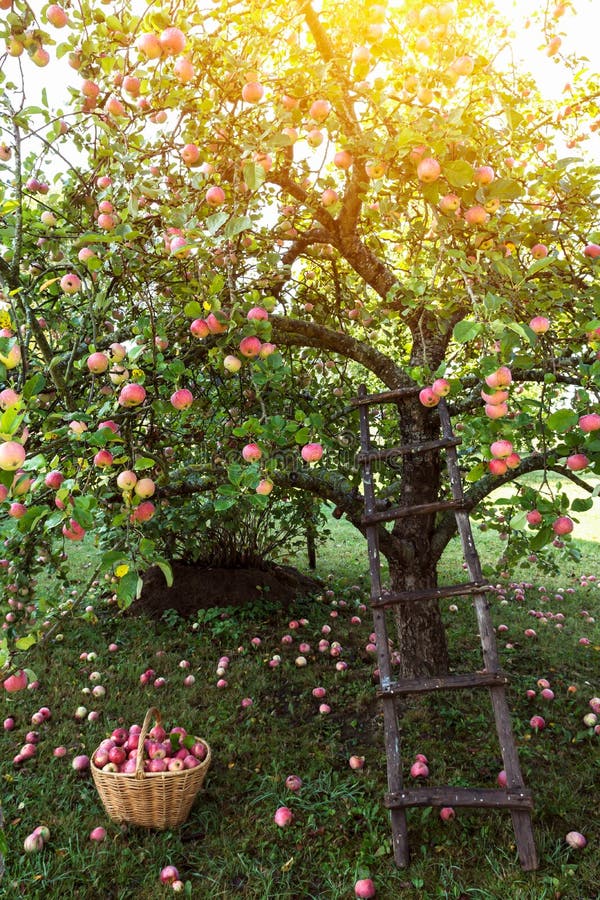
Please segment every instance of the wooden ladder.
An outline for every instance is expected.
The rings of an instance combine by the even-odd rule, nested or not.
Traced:
[[[364,516],[361,523],[366,526],[371,580],[371,600],[380,676],[380,696],[383,702],[388,791],[383,802],[390,811],[394,858],[397,865],[406,866],[409,862],[406,809],[410,807],[433,807],[456,806],[510,810],[520,862],[525,871],[539,867],[531,820],[532,794],[524,785],[512,729],[506,694],[507,676],[500,668],[495,637],[486,594],[490,589],[483,577],[464,497],[456,447],[462,442],[454,435],[446,403],[442,398],[437,408],[441,425],[442,439],[384,449],[372,449],[368,409],[372,404],[396,403],[419,392],[419,388],[399,389],[368,395],[363,384],[352,404],[359,407],[361,448],[358,461],[362,468],[364,491]],[[399,715],[396,700],[403,695],[436,691],[485,687],[489,690],[507,783],[506,788],[484,789],[446,786],[405,789],[403,783]],[[484,667],[483,672],[397,680],[393,680],[385,610],[400,603],[425,601],[460,596],[473,597],[481,642]],[[378,533],[380,523],[415,515],[433,513],[445,510],[454,511],[470,582],[417,591],[395,592],[382,589]],[[372,465],[375,461],[388,461],[406,454],[431,452],[445,450],[452,499],[408,507],[392,507],[377,511]]]

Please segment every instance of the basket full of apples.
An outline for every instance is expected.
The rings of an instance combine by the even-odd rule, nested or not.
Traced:
[[[172,728],[169,733],[163,728],[160,712],[152,706],[147,712],[142,725],[115,729],[108,740],[103,740],[92,756],[91,765],[92,777],[106,811],[112,820],[157,829],[177,827],[186,821],[193,803],[202,785],[211,760],[210,747],[204,740],[188,735],[184,728]]]

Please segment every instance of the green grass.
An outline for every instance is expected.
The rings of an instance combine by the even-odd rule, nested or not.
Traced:
[[[380,801],[386,788],[382,722],[371,676],[375,662],[363,651],[371,628],[369,612],[360,612],[361,626],[348,621],[368,594],[365,543],[349,524],[331,520],[332,537],[318,551],[318,572],[335,596],[296,603],[290,615],[257,608],[252,615],[217,620],[196,631],[180,619],[167,624],[117,616],[96,602],[96,619],[64,621],[64,638],[30,655],[41,684],[36,691],[3,698],[4,715],[16,715],[17,729],[0,735],[2,793],[9,850],[0,896],[11,898],[76,898],[134,900],[172,896],[172,891],[158,884],[161,866],[175,863],[192,898],[351,898],[356,877],[373,876],[379,898],[457,898],[539,900],[597,898],[600,877],[597,787],[600,774],[599,741],[581,723],[591,697],[600,694],[600,628],[579,614],[583,608],[598,619],[599,582],[579,583],[580,574],[600,574],[599,545],[580,540],[583,562],[552,577],[531,567],[511,576],[534,584],[519,602],[509,590],[504,604],[494,599],[493,621],[508,627],[500,642],[502,662],[513,679],[509,697],[524,775],[535,796],[534,827],[542,862],[538,873],[523,873],[517,861],[509,814],[458,810],[456,820],[444,825],[434,810],[408,812],[413,860],[409,870],[396,870],[391,859],[389,823]],[[157,704],[170,724],[180,724],[209,740],[215,757],[204,788],[185,827],[162,834],[108,823],[90,778],[76,776],[69,763],[78,752],[90,752],[119,721],[140,722],[148,706]],[[415,753],[424,752],[430,760],[430,783],[494,785],[501,763],[486,694],[430,696],[406,706],[403,724],[404,761],[407,770]],[[464,671],[479,666],[478,639],[471,604],[458,601],[458,613],[443,608],[453,659]],[[18,770],[10,763],[29,728],[30,715],[43,704],[52,708],[52,720],[41,728],[38,755]],[[330,640],[340,640],[349,669],[344,674],[335,670],[335,659],[316,650],[323,624],[331,625]],[[50,826],[52,838],[42,853],[26,857],[22,850],[24,837],[41,822]],[[541,677],[549,678],[556,697],[553,701],[527,700],[524,692]],[[453,542],[442,561],[442,580],[460,579],[460,554]],[[107,697],[93,702],[82,694],[93,668],[101,673]],[[477,533],[483,560],[493,561],[500,551],[496,533]],[[139,675],[149,665],[168,679],[163,690],[139,686]],[[291,617],[309,619],[288,650],[279,643]],[[101,710],[100,722],[76,725],[72,712],[80,703]],[[563,629],[528,616],[530,607],[564,613]],[[231,656],[227,690],[216,689],[216,662],[223,653]],[[589,842],[585,851],[572,851],[563,840],[568,830],[584,831]],[[288,829],[277,829],[272,819],[279,805],[289,805],[296,818]],[[323,684],[332,713],[322,717],[310,690]],[[313,647],[305,669],[294,665],[299,640],[307,640]],[[107,842],[91,846],[87,835],[98,824],[107,825]],[[197,684],[185,689],[180,659],[190,659]],[[305,781],[298,795],[285,790],[285,777],[294,771]],[[366,769],[354,774],[347,764],[352,752],[366,756]],[[545,716],[547,729],[534,735],[528,723],[534,712]],[[63,743],[70,752],[64,760],[53,759],[51,749]],[[267,664],[273,653],[282,654],[281,666],[271,670]],[[81,651],[99,654],[93,665],[79,659]],[[255,705],[242,712],[240,700],[252,696]],[[85,547],[73,562],[83,571]],[[263,640],[258,651],[249,644],[255,634]],[[536,628],[536,640],[523,636],[528,626]],[[117,654],[106,650],[112,639],[120,645]],[[577,643],[583,635],[592,640],[589,647]],[[559,587],[564,599],[553,598]]]

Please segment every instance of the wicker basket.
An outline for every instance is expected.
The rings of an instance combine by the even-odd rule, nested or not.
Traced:
[[[107,814],[114,821],[123,822],[154,829],[165,829],[179,826],[186,821],[195,798],[202,785],[211,761],[210,745],[198,738],[194,739],[206,746],[207,756],[197,767],[176,772],[144,773],[144,743],[153,717],[157,725],[161,724],[160,712],[155,708],[149,708],[146,714],[140,734],[135,774],[107,772],[96,767],[92,760],[90,765],[93,779]]]

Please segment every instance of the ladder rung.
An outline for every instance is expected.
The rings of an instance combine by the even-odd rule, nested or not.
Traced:
[[[432,451],[445,448],[458,446],[462,442],[460,438],[455,438],[451,439],[440,439],[424,442],[420,444],[410,444],[397,446],[392,448],[373,451],[358,454],[357,459],[357,464],[362,464],[368,461],[382,460],[412,453]]]
[[[412,693],[422,693],[440,690],[447,690],[505,686],[510,683],[507,675],[500,672],[494,673],[479,673],[457,674],[407,679],[397,682],[393,682],[385,689],[378,692],[378,696],[383,698],[399,696]]]
[[[379,403],[393,402],[404,397],[417,395],[421,390],[421,387],[417,386],[402,388],[366,395],[362,397],[356,397],[351,399],[351,404],[355,406],[360,406]]]
[[[424,807],[429,806],[436,807],[449,806],[479,808],[533,809],[532,792],[524,787],[510,790],[469,788],[448,786],[426,787],[385,794],[384,803],[386,808]]]
[[[491,590],[491,585],[485,582],[469,582],[461,584],[451,585],[413,591],[383,591],[379,599],[371,601],[371,609],[387,607],[407,602],[421,602],[435,599],[439,600],[459,596],[467,596],[482,593]]]
[[[468,504],[463,500],[453,500],[449,501],[440,501],[407,507],[391,507],[386,510],[369,514],[362,517],[361,524],[368,525],[386,522],[414,515],[421,515],[438,512],[444,510],[464,510],[468,508]]]

